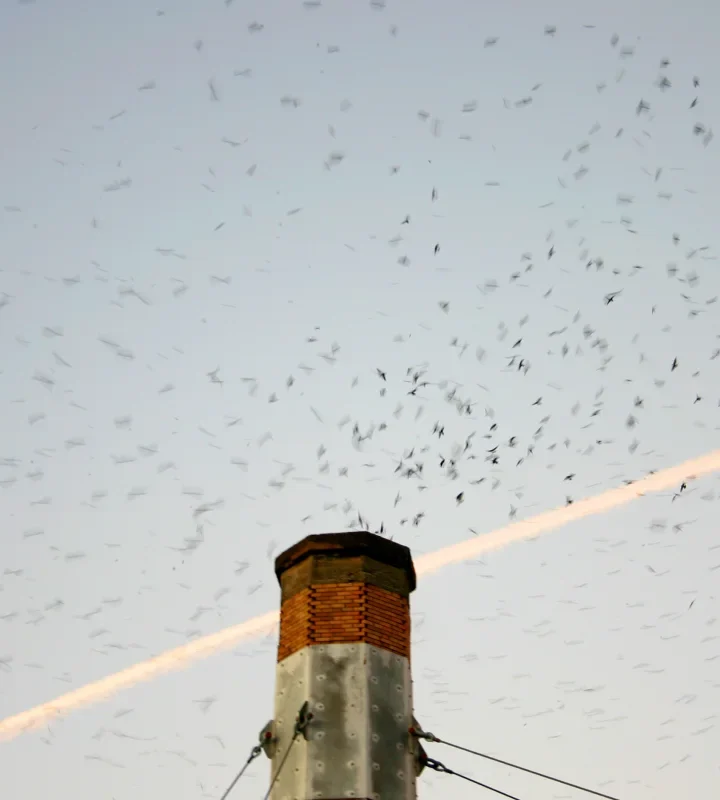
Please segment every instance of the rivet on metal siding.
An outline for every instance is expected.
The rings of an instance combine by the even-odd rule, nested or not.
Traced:
[[[322,711],[325,709],[324,703],[323,703],[319,702],[321,703],[316,703],[315,706],[316,709]]]
[[[320,761],[317,761],[315,767],[316,765],[316,769],[320,772],[324,772],[324,762]]]
[[[397,712],[394,716],[396,720],[396,721],[400,722],[403,721],[404,717],[404,714],[401,712]]]
[[[395,687],[396,691],[401,692],[403,691],[403,686],[399,684],[396,684]]]
[[[380,764],[376,762],[373,762],[372,767],[373,770],[375,771],[379,771],[380,769]]]
[[[398,770],[396,774],[397,777],[401,779],[402,779],[406,776],[404,776],[404,771],[402,770]]]
[[[372,704],[371,709],[373,713],[377,713],[379,710],[379,706],[376,704]]]
[[[346,766],[351,769],[354,769],[356,766],[356,762],[352,761],[348,761]]]
[[[378,734],[377,733],[373,733],[371,737],[372,741],[376,743],[378,742],[380,738]]]
[[[325,731],[316,731],[315,734],[314,738],[317,740],[321,740],[323,739],[325,735]]]
[[[405,748],[403,743],[401,742],[397,742],[396,745],[396,749],[399,751],[404,751]]]
[[[378,677],[376,676],[371,676],[371,678],[370,679],[373,684],[377,684],[378,682]]]
[[[319,674],[315,677],[318,681],[322,681],[326,680],[326,675],[324,674]]]

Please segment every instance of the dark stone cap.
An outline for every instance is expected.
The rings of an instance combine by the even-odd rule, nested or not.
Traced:
[[[410,549],[405,546],[378,535],[367,532],[347,532],[341,533],[314,534],[306,537],[279,555],[275,560],[275,572],[279,582],[283,573],[309,557],[316,556],[344,558],[366,556],[386,565],[402,570],[407,576],[410,592],[416,588],[416,577]]]

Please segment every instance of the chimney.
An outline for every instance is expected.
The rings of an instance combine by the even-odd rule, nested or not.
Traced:
[[[416,800],[416,777],[422,769],[424,753],[416,739],[407,732],[414,723],[410,655],[411,640],[409,596],[417,584],[410,549],[380,536],[365,532],[310,535],[277,557],[274,568],[282,590],[274,718],[264,731],[264,750],[272,762],[269,800]]]

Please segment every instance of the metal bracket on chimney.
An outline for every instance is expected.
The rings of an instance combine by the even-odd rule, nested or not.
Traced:
[[[421,774],[428,762],[428,757],[421,743],[420,739],[425,738],[426,734],[413,715],[412,720],[412,725],[409,729],[410,751],[413,755],[416,778]]]
[[[273,758],[277,749],[277,739],[274,733],[274,721],[270,720],[260,732],[259,737],[260,746],[269,759]]]
[[[309,702],[306,700],[301,707],[298,713],[295,725],[295,735],[302,735],[307,741],[308,737],[308,725],[315,716],[309,710]]]

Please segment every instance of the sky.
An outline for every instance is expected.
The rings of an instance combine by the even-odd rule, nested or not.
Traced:
[[[0,9],[0,509],[0,719],[171,648],[279,607],[273,557],[308,533],[380,527],[419,556],[718,448],[720,282],[715,243],[720,167],[712,134],[720,69],[715,39],[720,8],[689,2],[410,3],[176,2],[164,5],[40,0]],[[412,599],[415,716],[438,737],[629,800],[706,795],[719,785],[720,547],[713,522],[719,480],[713,475],[422,578]],[[0,771],[13,799],[38,800],[59,786],[79,799],[220,798],[273,713],[275,634],[195,664],[0,745]],[[583,796],[438,745],[427,745],[433,759],[524,800]],[[419,798],[476,797],[484,791],[458,778],[426,771],[417,785]],[[263,797],[270,770],[264,759],[254,762],[230,797]]]

